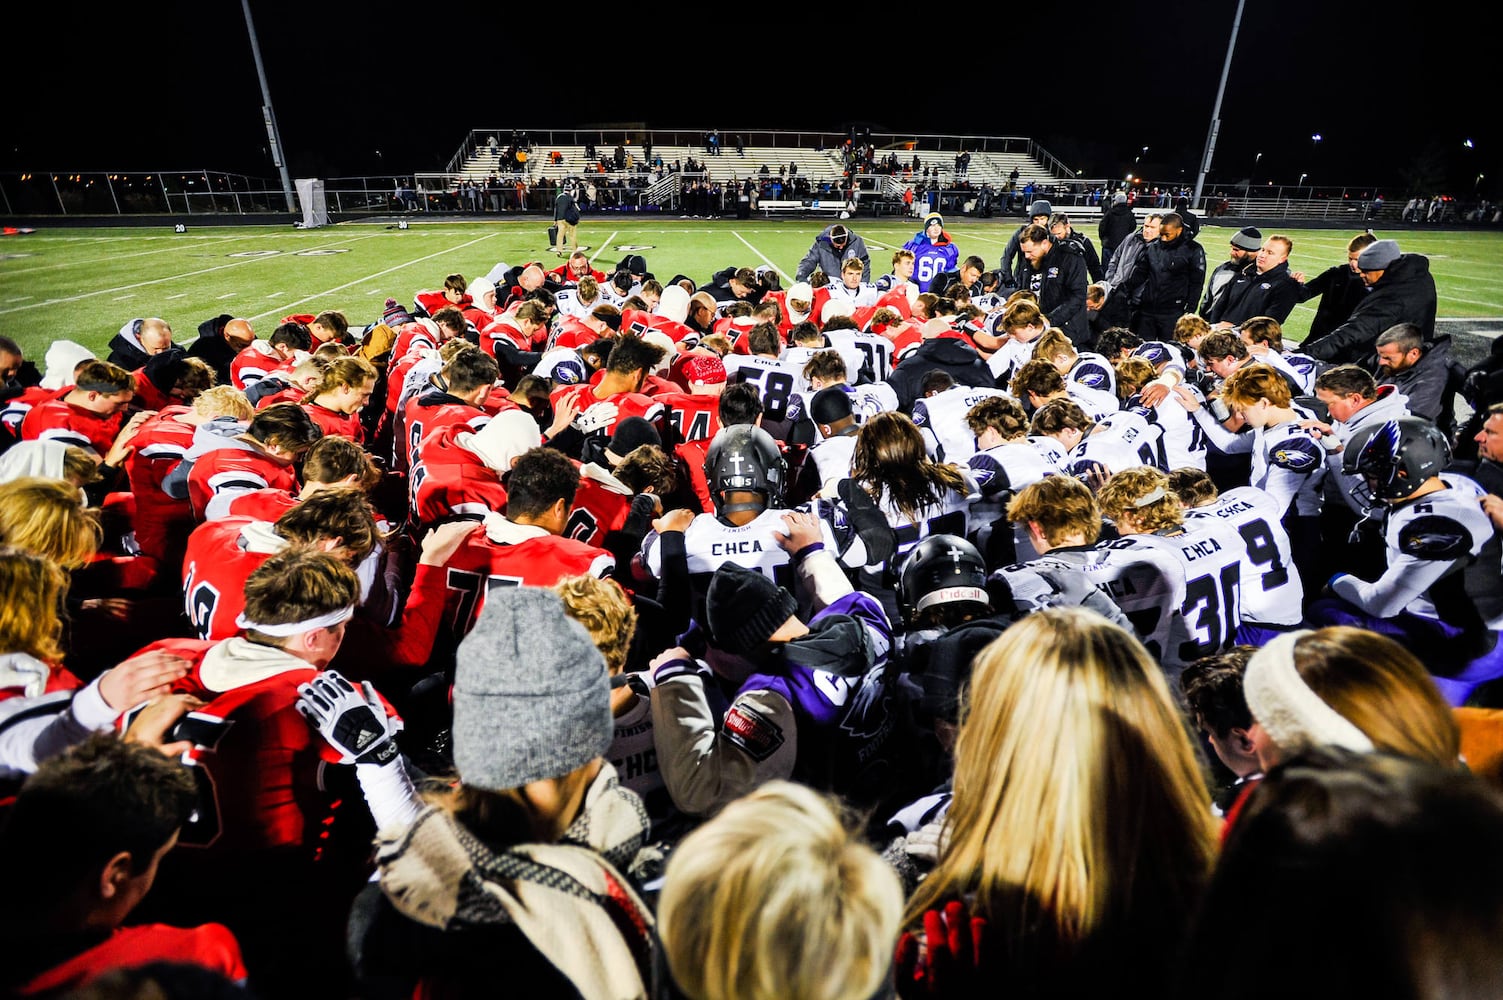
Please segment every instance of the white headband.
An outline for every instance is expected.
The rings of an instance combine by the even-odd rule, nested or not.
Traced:
[[[1313,633],[1308,629],[1281,634],[1254,654],[1249,661],[1244,680],[1244,694],[1249,710],[1275,744],[1288,751],[1311,745],[1331,745],[1358,752],[1374,751],[1373,742],[1359,729],[1318,696],[1299,675],[1294,662],[1294,646],[1299,639]]]
[[[253,630],[262,634],[274,637],[289,637],[311,631],[318,628],[331,627],[347,621],[353,616],[354,606],[348,606],[310,619],[280,624],[259,624],[248,619],[244,613],[237,616],[236,623],[237,627],[244,630]]]

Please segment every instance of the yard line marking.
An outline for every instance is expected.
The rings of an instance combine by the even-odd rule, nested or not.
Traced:
[[[182,298],[187,297],[187,293],[180,293],[173,295],[165,296],[164,299],[168,301]]]
[[[234,292],[230,292],[216,297],[217,300],[223,300],[233,298],[239,293]]]
[[[597,251],[595,255],[590,258],[592,265],[598,259],[601,253],[603,253],[606,247],[613,242],[620,231],[616,230],[605,240]]]
[[[732,234],[759,258],[766,264],[771,267],[784,278],[791,278],[792,276],[786,271],[781,268],[743,237],[739,231],[733,229]]]
[[[134,293],[116,297],[110,300],[116,302],[125,301],[137,297]]]
[[[270,257],[261,257],[249,258],[184,273],[156,278],[114,288],[106,288],[71,296],[46,300],[37,304],[44,306],[59,305],[117,292],[142,288],[255,263],[261,261],[290,255],[278,253]],[[334,241],[327,246],[336,246],[340,244],[366,240],[374,237],[369,235],[353,237],[349,239]],[[18,311],[20,307],[0,310],[0,315]]]
[[[7,302],[23,302],[28,301],[34,297],[32,296],[19,296],[15,297],[12,297],[5,300]]]
[[[493,232],[453,247],[434,252],[353,280],[342,285],[327,289],[285,304],[281,308],[245,318],[253,320],[285,313],[293,307],[342,291],[357,285],[438,257],[453,253],[485,241],[493,239],[501,233]]]
[[[164,253],[185,249],[182,244],[132,253],[113,255],[103,258],[67,261],[8,271],[7,275],[21,275],[74,266],[90,266],[103,262],[108,262]],[[216,238],[215,243],[222,243],[232,240],[249,238],[238,234],[230,237]]]

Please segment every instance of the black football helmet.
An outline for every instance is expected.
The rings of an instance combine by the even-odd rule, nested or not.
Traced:
[[[904,560],[897,580],[896,599],[905,625],[911,626],[921,612],[936,605],[955,603],[989,604],[986,564],[980,552],[964,538],[949,534],[936,534],[923,539]]]
[[[781,507],[786,489],[787,466],[776,441],[769,433],[754,425],[744,424],[723,428],[713,439],[707,452],[705,471],[712,499],[719,516],[746,510],[760,510]],[[746,503],[726,504],[724,494],[729,491],[748,491],[760,493],[765,498],[761,504]]]
[[[1361,476],[1361,481],[1352,490],[1353,495],[1370,509],[1381,503],[1389,503],[1406,499],[1430,478],[1439,474],[1450,461],[1451,450],[1448,438],[1431,422],[1419,417],[1401,417],[1378,425],[1361,437],[1348,442],[1342,471]]]

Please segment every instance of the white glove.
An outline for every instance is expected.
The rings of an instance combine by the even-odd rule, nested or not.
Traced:
[[[618,412],[617,406],[614,402],[606,401],[601,401],[592,405],[576,417],[573,422],[573,427],[582,433],[589,434],[603,429],[610,426],[616,419]]]
[[[299,685],[296,708],[334,749],[342,753],[341,764],[386,764],[399,753],[394,734],[400,729],[400,721],[390,717],[372,685],[366,680],[358,690],[337,671],[325,670],[310,682]]]
[[[944,822],[941,818],[932,821],[906,836],[905,841],[905,850],[910,856],[924,860],[936,865],[940,851]]]

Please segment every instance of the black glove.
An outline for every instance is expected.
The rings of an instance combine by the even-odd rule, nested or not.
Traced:
[[[385,764],[398,754],[395,736],[401,722],[389,716],[373,686],[366,680],[358,690],[337,671],[326,670],[309,682],[298,686],[299,697],[295,707],[320,733],[330,745],[343,754],[342,764]]]

